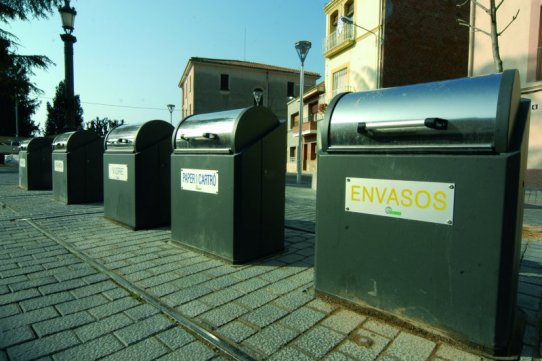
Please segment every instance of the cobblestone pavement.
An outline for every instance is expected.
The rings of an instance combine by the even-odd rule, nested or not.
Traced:
[[[67,205],[54,201],[51,191],[28,192],[17,189],[16,168],[0,167],[0,360],[148,360],[261,360],[424,360],[447,361],[484,359],[436,338],[426,337],[315,297],[313,293],[313,276],[315,192],[307,188],[287,187],[286,207],[285,252],[247,265],[236,266],[197,253],[171,242],[169,228],[133,232],[103,218],[102,204]],[[528,323],[525,334],[521,360],[536,359],[540,354],[540,301],[542,293],[542,240],[529,240],[522,244],[522,267],[520,277],[519,304],[526,313]],[[534,209],[526,209],[526,218],[530,217]],[[532,223],[542,222],[534,215]]]

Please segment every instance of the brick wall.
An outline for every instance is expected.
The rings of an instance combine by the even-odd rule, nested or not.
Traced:
[[[387,0],[384,36],[385,42],[383,58],[383,71],[382,86],[387,87],[447,79],[467,76],[468,66],[468,28],[457,24],[457,17],[468,21],[470,9],[468,4],[462,7],[457,7],[458,0]]]

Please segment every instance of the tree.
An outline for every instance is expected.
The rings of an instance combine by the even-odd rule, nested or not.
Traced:
[[[111,120],[107,118],[100,119],[97,117],[96,119],[85,123],[86,129],[90,129],[95,131],[101,136],[105,136],[109,131],[119,126],[124,124],[124,120]]]
[[[56,88],[55,96],[53,99],[53,104],[47,102],[47,117],[44,132],[45,136],[58,134],[64,132],[66,127],[67,121],[66,113],[65,86],[64,81],[61,81]],[[80,104],[80,99],[78,94],[74,98],[75,126],[77,129],[81,129],[83,124],[83,110]]]
[[[498,38],[500,37],[517,18],[519,14],[519,9],[506,26],[500,31],[498,30],[497,21],[497,12],[505,0],[500,0],[498,4],[496,4],[495,0],[489,0],[489,6],[486,6],[480,3],[480,0],[467,0],[457,6],[463,6],[470,2],[473,6],[471,11],[474,11],[474,7],[477,6],[487,13],[490,18],[490,31],[484,30],[474,26],[468,22],[462,19],[458,19],[459,25],[466,26],[476,32],[480,32],[490,37],[492,42],[493,59],[497,72],[503,72],[503,64],[500,55]]]
[[[52,63],[46,56],[32,55],[17,55],[18,38],[0,26],[0,110],[0,134],[7,135],[16,135],[16,116],[18,114],[19,136],[29,136],[39,129],[31,118],[38,104],[37,100],[30,97],[32,95],[41,92],[30,80],[30,76],[33,75],[33,69],[38,68],[45,69]],[[0,25],[16,19],[25,20],[36,17],[47,17],[60,2],[59,0],[0,0]]]
[[[60,0],[0,0],[0,23],[8,24],[8,21],[18,19],[25,21],[31,18],[44,18],[50,15],[54,8],[60,4]],[[51,62],[47,57],[34,55],[17,55],[14,50],[18,47],[17,37],[4,29],[0,28],[0,39],[8,43],[7,49],[12,48],[4,56],[10,59],[12,63],[29,70],[34,67],[46,68]]]
[[[6,42],[0,39],[0,57],[5,61],[0,68],[0,110],[0,134],[5,135],[17,135],[22,137],[26,137],[30,136],[39,129],[31,118],[31,117],[38,105],[38,100],[30,98],[31,86],[26,69],[16,64],[9,63],[9,59],[5,56],[8,51]]]

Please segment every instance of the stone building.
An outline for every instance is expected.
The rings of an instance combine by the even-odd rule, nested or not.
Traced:
[[[213,112],[247,107],[254,105],[253,90],[258,89],[263,90],[263,97],[260,102],[261,105],[269,107],[279,119],[287,120],[287,103],[290,98],[299,96],[299,70],[286,68],[272,65],[236,60],[216,59],[193,57],[188,61],[178,86],[182,89],[182,118],[192,114]],[[305,85],[309,87],[313,86],[320,75],[313,72],[305,72]]]
[[[315,101],[322,111],[334,96],[342,92],[352,92],[462,77],[467,76],[467,67],[469,38],[468,29],[457,24],[457,17],[469,17],[469,7],[457,7],[456,0],[430,0],[426,1],[410,0],[330,0],[324,7],[326,26],[323,53],[325,60],[325,88],[323,84],[306,92],[304,100],[305,114],[316,114],[304,119],[303,130],[304,138],[302,153],[302,172],[314,173],[315,144],[318,123],[309,120],[323,118],[323,114],[316,113]],[[297,108],[289,102],[289,113],[288,117],[290,130],[287,169],[292,172],[296,172],[296,149],[293,141],[297,127],[295,114],[299,113],[297,100]],[[325,93],[320,93],[318,89],[325,89]],[[313,97],[314,92],[318,93],[317,99]]]
[[[324,41],[324,53],[326,70],[325,77],[328,102],[336,94],[346,91],[359,91],[433,81],[467,76],[468,42],[468,29],[457,24],[457,17],[469,17],[469,7],[457,7],[457,0],[430,0],[426,1],[410,0],[331,0],[324,7],[326,18],[326,37]]]
[[[323,118],[326,104],[325,101],[325,83],[322,82],[305,91],[303,98],[303,106],[302,139],[302,172],[315,174],[317,165],[317,134],[318,124]],[[297,152],[299,132],[299,122],[300,98],[298,97],[288,102],[288,117],[287,158],[287,172],[293,173],[297,173]]]

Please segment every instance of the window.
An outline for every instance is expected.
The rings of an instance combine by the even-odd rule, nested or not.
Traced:
[[[339,11],[336,11],[331,14],[330,18],[329,27],[330,25],[329,34],[335,33],[334,32],[336,31],[338,23],[338,17],[339,19],[338,12]]]
[[[353,19],[354,15],[354,1],[352,0],[348,0],[350,1],[347,1],[344,7],[344,12],[345,16],[346,16]]]
[[[308,107],[308,120],[312,122],[317,120],[316,118],[316,114],[317,114],[319,109],[317,100],[316,102],[310,103]]]
[[[296,147],[294,146],[289,148],[289,154],[290,158],[295,158],[296,156]]]
[[[226,91],[230,90],[229,78],[229,74],[221,74],[220,77],[220,90],[222,91]]]
[[[294,128],[294,127],[298,126],[299,122],[299,113],[296,113],[291,115],[290,124],[290,129]]]
[[[334,96],[339,93],[342,92],[346,91],[348,88],[347,83],[348,85],[348,70],[349,69],[345,68],[333,73],[332,91],[332,95]]]
[[[294,82],[287,82],[287,97],[294,97]]]

